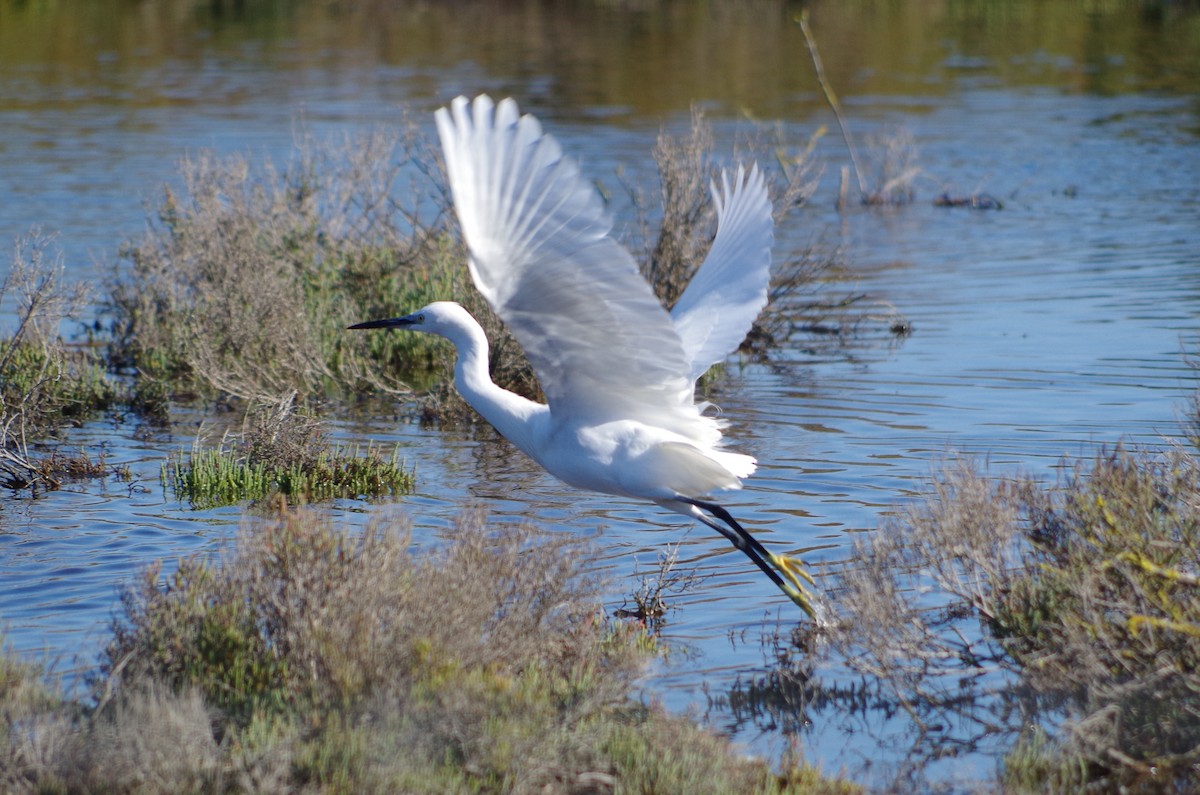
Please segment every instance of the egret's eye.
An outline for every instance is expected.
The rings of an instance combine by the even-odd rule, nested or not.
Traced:
[[[420,323],[424,323],[425,322],[425,318],[424,314],[419,314],[417,317],[417,321]]]

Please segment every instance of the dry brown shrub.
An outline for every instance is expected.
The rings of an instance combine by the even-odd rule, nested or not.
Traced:
[[[709,186],[720,183],[720,168],[714,156],[712,127],[699,109],[694,109],[688,134],[677,138],[662,131],[654,148],[662,210],[657,222],[653,220],[657,212],[636,185],[624,180],[624,187],[633,204],[635,218],[631,249],[642,252],[642,272],[663,304],[669,308],[674,305],[705,258],[716,233],[716,217]],[[838,253],[817,243],[783,257],[779,246],[774,247],[769,301],[739,349],[758,359],[766,359],[774,348],[786,345],[794,333],[812,322],[813,316],[831,311],[830,305],[813,295],[821,277],[838,264]],[[821,169],[812,156],[817,136],[799,147],[787,142],[782,126],[755,125],[739,138],[735,159],[747,164],[755,161],[765,174],[777,227],[804,206],[816,188]]]
[[[89,284],[66,279],[64,256],[56,245],[56,236],[34,230],[15,239],[9,266],[0,287],[0,304],[15,304],[17,326],[0,350],[0,371],[4,368],[12,352],[12,346],[20,342],[42,346],[50,345],[58,340],[62,320],[76,317],[92,298]]]
[[[325,428],[320,421],[297,406],[295,392],[274,403],[251,407],[247,412],[243,426],[242,446],[248,458],[261,463],[270,469],[313,469],[320,456],[329,451],[329,443],[321,437]]]
[[[677,792],[846,793],[858,791],[790,761],[778,776],[763,761],[747,758],[720,735],[636,699],[635,678],[658,648],[637,624],[611,624],[599,613],[589,547],[569,537],[485,522],[481,514],[467,513],[445,539],[415,553],[405,523],[381,520],[360,532],[335,529],[323,512],[308,509],[247,521],[234,547],[218,561],[192,556],[163,582],[161,567],[152,567],[128,593],[95,688],[95,707],[86,710],[35,691],[37,672],[0,656],[0,786],[11,792],[212,793]]]
[[[206,151],[181,162],[182,194],[166,189],[157,218],[142,240],[127,245],[122,255],[130,266],[112,289],[116,359],[149,375],[177,382],[193,379],[201,386],[239,397],[271,401],[296,389],[308,395],[336,383],[394,390],[398,384],[365,355],[362,341],[344,330],[381,302],[401,297],[405,281],[397,282],[395,273],[435,268],[448,204],[442,192],[438,162],[422,136],[410,125],[397,131],[366,133],[339,142],[298,141],[293,160],[282,171],[269,163],[254,168],[243,156],[220,158]]]
[[[118,389],[105,376],[102,365],[87,347],[69,345],[59,334],[65,320],[77,318],[90,299],[89,285],[66,279],[66,266],[54,236],[35,230],[15,239],[8,269],[0,283],[0,306],[13,308],[15,324],[10,336],[0,338],[0,476],[6,486],[16,489],[59,486],[60,478],[53,461],[40,460],[29,451],[30,441],[49,435],[70,418],[81,417],[116,403]]]
[[[1080,785],[1149,787],[1148,792],[1194,787],[1200,756],[1200,712],[1194,695],[1200,691],[1200,462],[1180,449],[1153,456],[1119,447],[1075,468],[1053,489],[1027,477],[985,477],[971,463],[957,463],[936,481],[928,498],[905,509],[868,541],[856,544],[856,563],[838,575],[839,602],[848,613],[834,637],[853,668],[878,678],[895,703],[912,712],[923,732],[916,746],[918,755],[956,744],[968,749],[991,735],[1022,739],[1009,762],[1011,784],[1029,788],[1050,774]],[[944,736],[947,726],[955,726],[956,737]]]
[[[712,159],[714,144],[712,130],[699,109],[694,109],[689,133],[686,138],[677,139],[664,132],[660,133],[653,153],[658,169],[662,207],[662,215],[654,244],[642,269],[643,274],[665,307],[672,307],[684,291],[703,259],[715,234],[715,212],[711,202],[709,180],[717,174]]]
[[[691,126],[686,136],[679,138],[660,132],[653,154],[657,167],[662,208],[661,218],[653,234],[649,229],[649,210],[636,188],[627,186],[638,214],[642,238],[655,241],[648,248],[642,272],[663,304],[669,308],[677,301],[707,254],[716,233],[716,219],[710,187],[714,182],[720,184],[720,169],[714,161],[714,140],[711,126],[698,108],[693,110]],[[811,157],[811,147],[793,153],[783,140],[781,131],[759,129],[741,144],[747,164],[756,160],[766,175],[777,224],[806,202],[815,189],[819,171]],[[780,297],[787,284],[787,291],[809,285],[816,263],[803,259],[775,262],[773,266],[773,298]]]
[[[955,461],[933,483],[926,497],[903,508],[869,537],[855,538],[852,564],[835,574],[832,593],[842,614],[830,632],[835,646],[853,670],[867,676],[879,689],[870,702],[909,712],[917,729],[908,757],[918,770],[928,755],[941,755],[969,749],[1004,723],[1004,705],[994,696],[1012,681],[1013,666],[999,643],[979,629],[981,617],[995,612],[996,589],[1020,561],[1022,547],[1019,508],[1012,498],[1025,488],[1020,482],[984,478],[971,461]]]
[[[376,522],[356,537],[333,529],[317,512],[291,513],[246,527],[228,561],[218,568],[198,557],[186,560],[161,592],[156,568],[125,598],[126,617],[115,625],[115,640],[106,653],[106,669],[116,678],[151,679],[201,688],[211,700],[248,718],[255,710],[297,703],[350,704],[403,687],[433,648],[459,666],[492,668],[558,658],[565,651],[554,638],[593,616],[592,584],[579,570],[580,550],[567,537],[538,533],[527,527],[487,527],[478,516],[463,517],[456,540],[439,553],[414,559],[407,530]],[[194,633],[216,633],[224,646],[201,641]],[[229,678],[244,682],[244,692],[227,691]],[[191,657],[163,653],[168,649],[190,649]]]
[[[107,652],[106,677],[99,684],[101,723],[92,724],[92,753],[70,757],[92,779],[122,792],[134,774],[148,782],[180,754],[174,785],[219,792],[213,783],[256,780],[278,768],[279,742],[293,769],[277,791],[339,772],[364,785],[409,776],[437,778],[438,761],[449,754],[468,770],[500,768],[528,778],[528,786],[515,781],[511,791],[535,791],[586,763],[588,742],[572,736],[572,722],[622,703],[643,658],[631,645],[610,642],[595,610],[595,581],[580,570],[587,557],[580,543],[523,527],[487,525],[478,514],[464,515],[453,540],[437,553],[412,555],[408,530],[376,522],[358,537],[335,530],[319,514],[304,510],[248,526],[220,568],[197,558],[186,560],[162,591],[155,568],[126,599],[126,613]],[[234,746],[260,747],[260,753],[210,764],[215,743],[202,710],[215,709],[214,723]],[[154,750],[171,737],[180,751]],[[297,711],[317,723],[292,725]],[[180,692],[186,695],[161,699],[157,693]],[[495,725],[502,715],[512,732]],[[204,707],[187,693],[202,693]],[[193,743],[186,734],[203,726]]]
[[[436,374],[452,373],[453,349],[425,335],[348,332],[345,327],[362,320],[406,314],[433,300],[457,300],[478,318],[492,341],[492,377],[504,387],[536,398],[539,390],[522,352],[473,286],[465,268],[465,248],[449,234],[450,206],[439,156],[425,136],[410,124],[397,132],[375,132],[336,142],[301,139],[286,169],[250,163],[244,156],[219,157],[207,152],[182,160],[180,194],[167,188],[156,218],[144,238],[126,246],[121,256],[128,265],[113,287],[110,302],[115,325],[112,359],[176,393],[198,390],[260,402],[274,402],[291,393],[307,396],[329,391],[357,394],[400,393]],[[427,413],[442,420],[473,416],[457,397],[441,391],[427,406]]]
[[[914,197],[914,184],[923,172],[919,164],[919,151],[910,131],[903,127],[879,132],[867,138],[866,163],[871,172],[868,176],[867,189],[862,198],[864,205],[900,205],[910,203]]]
[[[102,716],[80,725],[60,754],[55,767],[68,791],[143,792],[220,792],[227,772],[222,767],[221,750],[212,730],[212,718],[200,695],[193,691],[177,694],[151,684],[139,691],[127,694]]]

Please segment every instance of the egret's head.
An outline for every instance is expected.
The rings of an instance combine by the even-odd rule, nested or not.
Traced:
[[[382,329],[395,328],[436,334],[454,339],[458,333],[476,324],[467,311],[456,302],[434,302],[417,311],[405,316],[364,322],[350,326],[349,329]]]

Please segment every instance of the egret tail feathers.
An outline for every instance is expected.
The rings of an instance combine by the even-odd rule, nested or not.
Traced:
[[[702,450],[694,445],[681,442],[662,442],[643,455],[635,477],[638,482],[657,482],[667,486],[672,494],[701,495],[720,490],[741,489],[741,479],[747,477],[756,470],[756,460],[751,456],[719,450]]]
[[[748,455],[719,450],[709,452],[720,464],[737,478],[742,479],[750,477],[757,470],[757,462],[755,458]]]

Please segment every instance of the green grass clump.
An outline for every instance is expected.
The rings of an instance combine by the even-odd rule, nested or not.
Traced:
[[[185,463],[181,454],[164,465],[164,478],[171,483],[177,498],[187,499],[194,508],[203,509],[235,504],[244,501],[259,501],[277,493],[307,502],[317,502],[340,498],[359,498],[405,493],[413,488],[413,474],[400,462],[398,449],[390,458],[370,446],[362,456],[357,448],[335,448],[321,453],[305,464],[294,464],[285,468],[273,466],[228,448],[193,448]]]
[[[405,525],[378,522],[356,533],[336,529],[322,513],[307,509],[248,520],[232,551],[220,559],[189,557],[164,581],[161,567],[148,568],[126,594],[94,686],[95,706],[72,711],[55,702],[9,701],[11,689],[0,688],[0,763],[0,787],[7,791],[408,793],[677,792],[846,793],[856,789],[829,781],[799,764],[775,775],[764,762],[746,758],[720,736],[635,699],[637,677],[652,656],[637,625],[609,623],[598,608],[593,551],[570,535],[538,533],[527,527],[490,525],[478,514],[465,515],[435,553],[415,553]]]
[[[293,502],[317,502],[340,498],[359,498],[405,493],[413,489],[413,473],[400,462],[398,449],[388,458],[372,446],[361,456],[357,448],[345,449],[331,445],[323,437],[320,422],[297,412],[291,397],[273,406],[251,410],[247,416],[248,430],[232,444],[207,449],[196,444],[185,460],[182,452],[163,464],[162,481],[171,485],[177,498],[186,499],[198,510],[248,501],[260,501],[277,494],[293,498]]]

